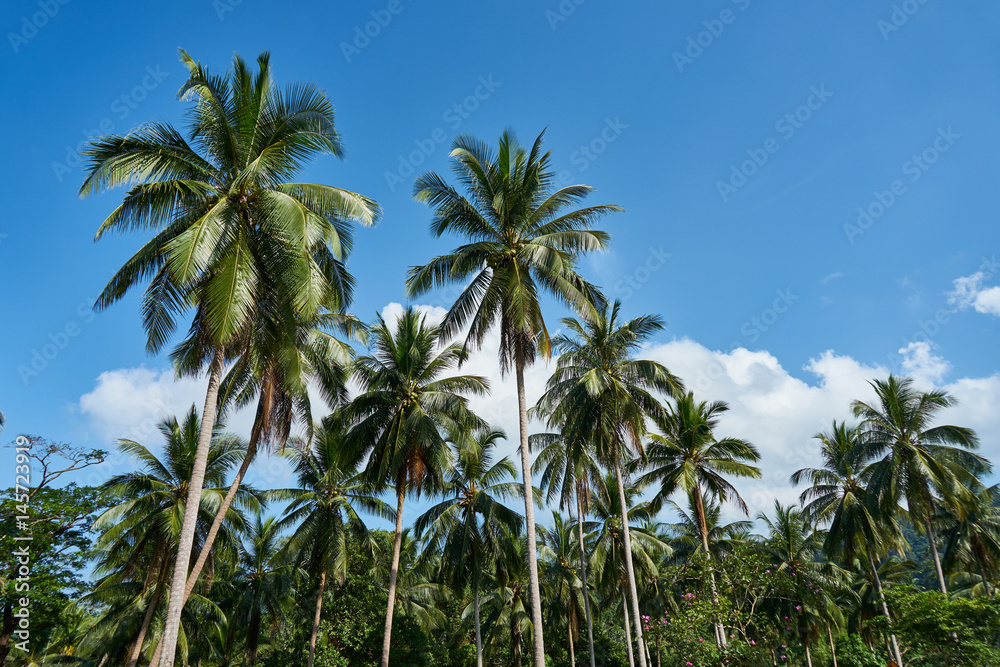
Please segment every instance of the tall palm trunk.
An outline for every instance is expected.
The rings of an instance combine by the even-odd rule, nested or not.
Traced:
[[[833,666],[834,667],[838,667],[835,646],[834,640],[831,628],[829,624],[827,624],[828,636],[830,644]]]
[[[545,662],[541,602],[537,560],[537,549],[533,491],[530,467],[530,454],[528,442],[527,414],[524,379],[524,352],[518,343],[515,358],[517,395],[518,399],[520,447],[524,491],[525,517],[530,594],[535,655],[535,666],[544,667]]]
[[[587,569],[585,548],[584,543],[584,529],[583,525],[585,515],[583,509],[583,495],[582,488],[577,484],[577,507],[578,529],[579,546],[581,562],[581,570],[584,598],[584,603],[587,626],[590,661],[590,667],[595,667],[595,654],[593,636],[593,626],[590,605],[589,590],[587,576]]]
[[[258,612],[254,612],[251,617],[247,635],[247,644],[244,661],[245,667],[254,667],[257,657],[261,624],[261,614]]]
[[[576,667],[575,652],[573,637],[572,607],[570,607],[570,613],[567,619],[568,641],[569,649],[570,663],[571,667]]]
[[[897,664],[902,667],[903,663],[896,636],[891,631],[891,618],[880,579],[872,553],[868,549],[868,560],[872,573],[876,589],[881,605],[883,614],[889,623],[890,629],[890,635],[891,651]]]
[[[643,638],[641,617],[639,610],[637,589],[632,558],[631,540],[627,514],[628,512],[620,465],[616,455],[614,462],[615,471],[621,508],[621,515],[623,531],[626,569],[633,616],[640,667],[647,667]]]
[[[628,650],[629,667],[635,667],[634,654],[632,642],[632,636],[630,626],[630,620],[629,616],[627,596],[623,595],[623,604],[624,624],[626,639],[626,643]]]
[[[992,591],[987,577],[983,559],[977,549],[976,558],[981,578],[984,586],[984,591],[987,596],[992,596]]]
[[[151,663],[152,667],[162,664],[169,667],[174,664],[189,567],[206,468],[216,416],[218,394],[224,363],[224,352],[221,346],[216,346],[209,372],[209,380],[204,407],[201,419],[199,437],[188,490],[172,579],[162,643],[163,650],[158,662]]]
[[[520,630],[516,627],[516,623],[512,613],[511,624],[511,633],[512,651],[515,667],[522,667],[521,634]]]
[[[806,659],[807,663],[807,667],[813,667],[813,662],[812,664],[810,648],[808,641],[805,644]]]
[[[695,506],[700,535],[704,552],[707,559],[711,560],[711,554],[709,546],[707,520],[704,505],[704,500],[700,488],[700,484],[696,484],[694,493],[695,499]],[[717,644],[723,648],[727,648],[727,642],[724,628],[720,622],[715,621],[713,625]],[[709,580],[711,593],[713,598],[713,602],[717,600],[718,596],[717,588],[713,570],[709,574]]]
[[[319,588],[315,608],[314,621],[310,641],[310,646],[308,658],[307,667],[312,667],[313,665],[320,624],[323,598],[325,589],[326,573],[324,569],[320,574]]]
[[[192,569],[185,587],[184,600],[188,599],[193,591],[201,572],[209,557],[213,544],[244,477],[257,452],[260,435],[261,406],[259,403],[257,415],[251,433],[250,441],[242,463],[227,492],[210,528],[195,564]]]
[[[480,588],[478,574],[474,576],[474,609],[475,631],[476,647],[477,667],[483,667],[482,637],[481,632],[480,609]]]
[[[125,667],[136,667],[140,656],[143,643],[157,606],[162,595],[162,592],[166,584],[165,580],[169,561],[165,554],[162,558],[162,562],[159,567],[159,573],[154,583],[155,589],[149,602],[138,636],[134,645],[128,661]],[[152,567],[156,567],[155,563]]]
[[[386,616],[381,663],[381,667],[388,667],[391,642],[391,636],[398,571],[400,556],[403,524],[402,520],[404,500],[405,495],[401,484],[397,489],[397,510],[392,561],[391,565]]]
[[[937,549],[936,540],[936,534],[930,516],[932,509],[924,516],[924,523],[927,534],[929,546],[934,564],[941,592],[947,595],[948,591],[939,554]]]

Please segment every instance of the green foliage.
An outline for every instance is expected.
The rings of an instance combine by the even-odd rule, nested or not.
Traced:
[[[846,634],[837,638],[835,643],[838,663],[838,667],[884,667],[885,661],[876,656],[857,634]]]

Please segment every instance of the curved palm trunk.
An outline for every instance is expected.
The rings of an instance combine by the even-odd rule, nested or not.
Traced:
[[[209,372],[209,381],[201,421],[197,448],[191,476],[172,579],[162,643],[163,650],[158,662],[151,663],[152,667],[173,665],[175,657],[189,567],[209,451],[215,422],[219,387],[224,363],[224,352],[220,346],[216,346]]]
[[[520,448],[524,489],[525,517],[530,594],[535,655],[535,666],[544,667],[545,659],[540,591],[537,560],[537,547],[534,511],[533,487],[531,478],[527,423],[527,414],[524,379],[524,356],[519,344],[516,353],[516,383],[518,400]]]
[[[589,590],[587,576],[587,568],[584,541],[584,532],[583,523],[584,519],[583,504],[583,496],[582,489],[577,485],[577,508],[578,528],[579,546],[581,562],[581,571],[583,587],[585,612],[587,625],[589,651],[590,659],[590,667],[595,667],[595,654],[593,636],[593,626],[590,605]]]
[[[388,667],[391,642],[391,635],[398,570],[400,555],[403,523],[402,519],[404,500],[404,493],[401,487],[397,492],[397,514],[396,518],[393,553],[391,565],[386,616],[381,663],[381,667]]]
[[[616,456],[614,464],[620,503],[624,542],[626,569],[633,616],[633,623],[635,628],[639,662],[640,667],[647,667],[642,631],[642,626],[638,603],[638,597],[632,557],[631,541],[627,513],[627,507],[620,464]]]
[[[307,667],[313,667],[315,652],[320,624],[323,598],[325,589],[326,573],[324,569],[320,575],[319,588],[315,608],[314,621],[310,641],[310,646],[308,658]]]
[[[162,558],[162,563],[159,569],[159,574],[155,583],[156,587],[154,591],[145,615],[137,638],[127,663],[125,667],[136,667],[140,656],[143,643],[152,619],[154,615],[166,583],[165,579],[168,562],[169,562],[165,554]]]
[[[948,591],[939,554],[937,549],[936,540],[936,533],[934,529],[933,524],[930,518],[930,511],[924,518],[925,528],[927,532],[929,546],[934,564],[941,592],[947,595]]]
[[[711,554],[709,546],[707,522],[704,505],[704,500],[700,489],[700,485],[696,485],[694,494],[695,498],[695,506],[700,534],[703,548],[707,559],[711,560]],[[714,624],[714,632],[717,644],[723,648],[727,648],[727,642],[725,634],[725,629],[717,620]],[[714,601],[718,598],[717,586],[714,575],[714,571],[709,573],[710,588]]]
[[[213,521],[197,559],[190,573],[185,587],[184,598],[185,603],[193,591],[201,572],[207,561],[218,533],[246,473],[255,456],[258,447],[260,431],[258,423],[256,419],[249,444],[242,463]]]
[[[868,559],[874,581],[881,605],[883,614],[887,620],[891,629],[891,618],[873,556],[870,550],[868,550]],[[901,667],[903,663],[896,636],[890,631],[890,639],[891,649],[894,659]]]
[[[827,626],[829,642],[830,642],[831,653],[832,657],[833,667],[838,667],[835,646],[835,644],[830,625],[828,624]]]
[[[480,589],[478,575],[474,579],[474,608],[475,630],[477,667],[483,667],[482,641],[480,615]]]
[[[628,603],[627,596],[623,595],[623,604],[624,624],[626,639],[626,643],[628,650],[629,667],[634,667],[634,652],[632,642],[632,638],[630,626],[630,616],[628,610]]]

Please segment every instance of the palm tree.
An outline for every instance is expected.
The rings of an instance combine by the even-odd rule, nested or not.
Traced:
[[[157,232],[113,277],[96,302],[99,309],[108,307],[139,282],[148,280],[142,309],[149,353],[156,353],[172,338],[178,316],[192,307],[196,312],[190,332],[210,370],[197,457],[192,472],[191,489],[201,489],[224,363],[234,339],[253,322],[257,304],[279,295],[307,317],[331,299],[332,286],[343,280],[343,255],[339,236],[349,220],[373,224],[378,207],[366,197],[330,186],[286,182],[312,157],[322,152],[342,156],[341,142],[333,124],[333,108],[326,96],[313,86],[294,86],[282,91],[273,84],[267,52],[259,55],[256,77],[238,55],[228,76],[213,75],[181,50],[189,75],[180,95],[194,101],[188,142],[180,132],[166,123],[146,124],[126,136],[112,135],[96,139],[83,153],[89,164],[80,193],[84,196],[120,186],[131,186],[122,203],[103,223],[96,234],[141,230]],[[174,568],[161,664],[173,665],[198,508],[196,503],[188,503]]]
[[[733,485],[727,480],[727,476],[760,478],[760,469],[751,464],[760,460],[760,454],[754,445],[744,440],[731,437],[716,440],[713,430],[717,426],[719,417],[729,409],[725,402],[696,402],[691,392],[676,398],[675,403],[658,423],[663,435],[653,434],[645,465],[650,470],[638,479],[639,484],[659,482],[660,488],[653,501],[660,504],[676,491],[681,491],[694,500],[694,508],[704,552],[710,556],[709,537],[704,500],[706,495],[723,503],[731,499],[744,514],[749,514],[746,505]],[[723,649],[727,644],[725,630],[720,621],[715,626],[716,641]],[[714,574],[710,574],[710,583],[715,596]]]
[[[909,515],[926,533],[941,592],[947,594],[947,587],[937,547],[937,536],[934,524],[935,514],[935,492],[940,493],[946,501],[971,495],[966,487],[978,473],[990,471],[991,466],[985,459],[970,452],[978,447],[978,438],[971,429],[952,425],[930,426],[939,411],[957,404],[952,396],[943,391],[921,392],[916,389],[911,378],[899,378],[890,374],[889,379],[870,382],[877,395],[876,405],[854,400],[852,407],[854,416],[861,419],[862,443],[866,457],[873,459],[883,457],[870,465],[869,482],[871,492],[877,495],[885,512],[895,512],[901,499],[905,499]]]
[[[465,430],[449,436],[456,448],[456,463],[446,483],[446,499],[431,508],[417,519],[414,530],[425,536],[425,551],[441,554],[441,576],[460,591],[467,583],[472,585],[477,662],[477,666],[482,667],[483,654],[480,609],[482,574],[496,554],[499,526],[505,526],[515,533],[520,532],[524,518],[499,502],[520,494],[518,485],[511,481],[517,476],[515,466],[507,457],[493,461],[497,442],[505,438],[501,430],[485,430],[478,434]]]
[[[625,504],[621,505],[621,494],[611,492],[617,483],[617,474],[608,473],[596,490],[591,506],[595,521],[589,523],[588,530],[595,533],[590,566],[596,577],[596,586],[606,599],[617,599],[617,592],[621,592],[627,642],[631,665],[633,660],[628,599],[629,580],[628,573],[628,564],[633,562],[633,572],[644,579],[653,580],[657,575],[657,566],[662,556],[671,553],[670,546],[646,527],[656,512],[649,502],[636,502],[642,486],[631,484],[625,488]],[[638,644],[640,659],[644,664],[644,646]],[[641,624],[641,614],[636,610],[634,614],[638,615]],[[623,528],[631,523],[627,533]],[[633,536],[626,542],[626,534]]]
[[[614,471],[619,498],[618,506],[624,512],[627,507],[621,467],[628,462],[632,450],[640,452],[648,418],[662,418],[664,411],[653,391],[671,395],[682,391],[682,382],[656,361],[632,359],[650,337],[664,328],[661,318],[654,316],[643,316],[624,322],[620,319],[621,304],[617,301],[590,319],[581,321],[568,317],[561,322],[573,335],[561,335],[554,342],[560,356],[555,370],[537,407],[539,413],[546,415],[550,428],[562,427],[562,436],[576,449],[590,442],[596,457]],[[626,558],[627,582],[639,652],[639,665],[646,667],[634,569],[630,558]],[[630,555],[630,530],[623,514],[625,553]]]
[[[904,542],[901,529],[894,514],[882,514],[876,498],[867,489],[864,468],[864,449],[861,445],[861,433],[858,428],[834,421],[830,431],[818,433],[813,437],[820,441],[823,467],[799,469],[790,478],[794,486],[806,481],[812,485],[803,491],[800,498],[807,519],[816,524],[830,522],[824,542],[824,550],[829,558],[840,558],[848,569],[853,569],[858,561],[866,561],[881,607],[882,613],[891,627],[891,616],[884,595],[875,557],[894,549],[902,551]],[[893,656],[899,666],[903,664],[896,637],[890,633]]]
[[[589,596],[589,591],[584,587],[575,567],[575,561],[577,545],[573,535],[574,529],[573,523],[565,520],[558,512],[554,512],[552,528],[541,527],[539,533],[541,540],[540,550],[543,560],[542,589],[550,591],[549,599],[555,602],[548,605],[550,616],[555,616],[556,610],[561,610],[565,616],[570,662],[573,667],[576,665],[574,636],[578,633],[578,626],[585,597]]]
[[[141,464],[143,470],[114,476],[101,487],[106,494],[124,500],[103,513],[95,522],[94,529],[101,532],[95,545],[98,555],[94,571],[103,576],[87,600],[112,604],[111,608],[91,630],[99,634],[110,624],[118,629],[130,627],[133,634],[119,643],[132,645],[129,655],[124,657],[127,667],[136,667],[144,642],[169,583],[169,565],[180,541],[180,518],[184,515],[201,427],[194,405],[181,423],[171,417],[158,424],[165,441],[163,457],[159,458],[143,445],[131,440],[118,440],[118,449]],[[240,439],[223,431],[218,423],[214,429],[204,479],[207,486],[201,490],[199,522],[196,526],[195,543],[203,543],[208,526],[225,493],[225,475],[243,455],[246,446]],[[238,540],[231,531],[246,525],[242,512],[230,508],[223,524],[221,547],[215,554],[231,553]],[[236,508],[259,511],[262,502],[257,491],[244,487],[235,499]],[[126,616],[131,611],[143,612],[139,627],[129,626]],[[128,606],[121,606],[121,600],[128,600]]]
[[[436,237],[451,232],[469,241],[452,252],[410,270],[406,291],[410,297],[426,293],[439,285],[460,284],[465,287],[442,323],[441,334],[448,338],[469,327],[465,347],[480,347],[495,324],[499,324],[501,372],[514,369],[518,396],[519,432],[528,545],[536,544],[523,369],[540,353],[547,358],[551,348],[539,298],[543,291],[580,312],[592,314],[603,299],[598,289],[576,273],[576,260],[585,253],[606,248],[610,240],[609,234],[591,228],[602,217],[621,208],[604,205],[572,209],[593,190],[584,184],[557,188],[550,153],[542,153],[542,134],[529,151],[520,146],[512,130],[503,131],[496,154],[477,138],[461,135],[453,141],[454,172],[468,195],[464,196],[433,171],[423,174],[414,182],[415,199],[435,208],[430,230]],[[536,664],[544,665],[544,647],[536,549],[527,549]]]
[[[533,474],[541,473],[540,488],[545,491],[547,501],[558,495],[560,509],[576,504],[577,516],[575,523],[578,531],[579,564],[583,590],[589,592],[584,530],[587,513],[586,509],[592,486],[603,483],[603,477],[589,444],[580,439],[571,444],[559,433],[541,433],[530,436],[529,441],[532,449],[540,449],[532,467]],[[593,635],[593,623],[589,593],[583,596],[591,667],[595,667],[595,655]]]
[[[943,522],[946,527],[943,533],[945,544],[944,562],[953,569],[961,565],[968,567],[970,572],[977,571],[983,587],[983,592],[988,596],[993,594],[989,581],[991,573],[995,573],[1000,562],[1000,486],[994,485],[982,489],[968,500],[954,502],[945,507]]]
[[[485,593],[481,604],[484,615],[488,647],[495,647],[505,633],[509,638],[511,650],[511,664],[515,667],[522,667],[522,645],[525,635],[531,635],[534,627],[531,621],[529,595],[526,551],[528,551],[526,536],[501,525],[497,543],[498,549],[491,574],[484,582]]]
[[[402,512],[406,494],[442,489],[445,475],[451,466],[451,454],[443,433],[485,426],[468,408],[464,394],[483,395],[489,390],[485,378],[472,375],[440,377],[457,366],[464,356],[460,345],[454,343],[436,351],[441,335],[439,327],[430,325],[412,308],[407,308],[394,324],[394,331],[380,316],[372,331],[373,354],[357,359],[355,374],[361,392],[348,406],[346,416],[355,426],[351,429],[347,446],[355,463],[369,455],[366,471],[367,480],[374,485],[391,484],[397,496],[396,523],[381,666],[388,667],[402,529]]]
[[[255,664],[262,626],[266,622],[276,625],[283,620],[289,607],[294,604],[295,580],[304,578],[304,574],[289,561],[282,545],[279,521],[273,517],[265,519],[258,514],[248,533],[245,546],[240,555],[239,568],[232,581],[232,586],[235,592],[234,608],[229,616],[230,634],[243,629],[246,633],[246,640],[244,662],[245,667],[251,667]]]
[[[297,562],[307,562],[311,573],[318,581],[314,616],[307,666],[313,665],[325,590],[328,577],[341,586],[346,579],[350,552],[349,542],[364,543],[369,534],[358,510],[389,520],[396,518],[391,508],[372,494],[369,486],[355,468],[343,466],[341,459],[347,430],[340,414],[334,413],[315,430],[309,446],[302,443],[286,450],[296,474],[299,488],[271,491],[272,499],[289,503],[277,527],[281,529],[294,526],[295,530],[283,549],[290,554],[295,554]]]
[[[745,543],[750,539],[753,523],[745,519],[723,524],[721,518],[722,505],[711,499],[702,499],[700,504],[704,509],[706,530],[708,538],[708,551],[705,550],[697,509],[699,503],[693,495],[688,497],[688,510],[671,501],[666,501],[666,505],[678,516],[678,521],[664,526],[672,536],[671,545],[674,550],[674,562],[684,563],[695,554],[706,553],[710,558],[721,559],[732,553],[738,544]]]

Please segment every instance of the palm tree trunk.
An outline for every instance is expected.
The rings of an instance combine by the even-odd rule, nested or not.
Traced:
[[[708,560],[711,560],[711,554],[709,546],[707,522],[704,505],[704,500],[700,488],[700,484],[696,484],[694,492],[695,506],[699,528],[703,549]],[[714,632],[717,644],[722,648],[727,648],[727,642],[725,634],[725,629],[717,620],[714,624]],[[714,571],[710,571],[709,576],[710,589],[714,602],[718,597],[717,587],[714,575]]]
[[[807,667],[813,667],[811,657],[810,647],[808,642],[806,642],[805,645],[806,658],[807,662]]]
[[[259,420],[260,416],[258,408],[258,417],[255,421],[251,434],[250,441],[242,463],[213,521],[197,559],[188,578],[185,588],[184,598],[185,602],[189,598],[206,563],[217,535],[246,473],[255,456],[258,447],[260,432]]]
[[[476,645],[477,667],[483,667],[482,641],[480,615],[480,589],[478,575],[474,579],[474,608],[475,630]]]
[[[890,635],[891,651],[894,656],[894,660],[902,667],[903,663],[895,634],[891,632],[891,618],[873,556],[870,550],[868,550],[868,558],[874,581],[881,605],[883,614],[887,620],[890,626]]]
[[[170,667],[174,664],[189,567],[206,468],[216,416],[218,394],[224,363],[224,352],[221,346],[216,346],[209,371],[209,381],[200,426],[198,442],[187,496],[169,597],[165,626],[162,640],[163,650],[158,662],[151,663],[151,667],[156,667],[160,664]]]
[[[641,616],[639,610],[637,589],[632,558],[631,541],[628,520],[628,510],[625,496],[620,464],[616,455],[614,465],[618,489],[624,540],[625,560],[633,617],[633,622],[635,627],[640,667],[647,667],[643,640]]]
[[[405,494],[401,485],[397,490],[397,513],[395,527],[394,543],[388,592],[388,597],[381,663],[381,667],[388,667],[391,642],[391,633],[399,562],[400,556],[403,522],[402,517]]]
[[[584,541],[584,527],[583,496],[582,489],[577,485],[577,505],[578,533],[581,564],[581,570],[584,598],[585,613],[587,625],[590,662],[590,667],[595,667],[595,654],[593,636],[593,626],[590,605],[589,590],[587,576],[587,568]]]
[[[623,603],[624,623],[626,639],[626,644],[628,649],[629,667],[634,667],[634,656],[631,631],[630,626],[630,621],[628,609],[628,603],[627,596],[623,594]]]
[[[307,667],[313,667],[315,652],[320,624],[323,598],[325,587],[326,573],[324,569],[320,574],[319,588],[315,608],[314,622],[310,640],[310,646]]]
[[[147,632],[166,583],[165,579],[167,572],[166,572],[169,561],[165,554],[162,558],[159,575],[155,583],[155,588],[144,618],[135,644],[133,648],[128,661],[126,667],[136,667],[140,656],[143,643]]]
[[[520,343],[517,343],[515,364],[519,417],[520,448],[524,489],[525,517],[529,578],[535,657],[535,666],[544,667],[545,663],[541,601],[537,560],[537,549],[533,490],[530,467],[530,454],[528,442],[527,415],[524,378],[524,354]]]
[[[936,544],[936,534],[930,516],[930,511],[925,517],[925,526],[927,533],[929,546],[937,575],[941,592],[947,595],[948,592],[942,566]]]
[[[981,578],[983,583],[986,596],[992,596],[992,592],[989,583],[986,573],[984,564],[982,559],[978,553],[976,558]]]
[[[832,657],[833,667],[838,667],[835,646],[834,640],[831,628],[829,624],[827,626],[829,642],[830,642],[831,653]]]
[[[573,631],[572,622],[570,618],[567,618],[567,624],[568,638],[570,661],[570,667],[576,667],[575,653],[575,649],[573,639]]]
[[[247,644],[244,664],[248,667],[254,667],[256,661],[258,649],[261,620],[261,616],[259,612],[252,613],[247,636]]]

